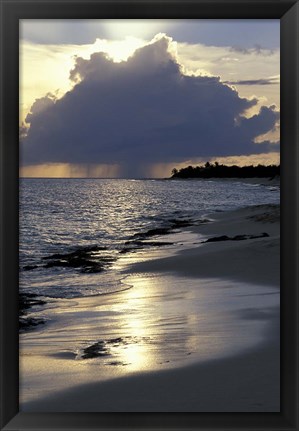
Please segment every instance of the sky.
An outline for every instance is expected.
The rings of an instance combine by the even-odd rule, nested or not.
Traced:
[[[280,89],[280,20],[49,20],[20,20],[20,175],[27,177],[97,177],[126,178],[169,177],[172,169],[214,161],[229,164],[278,164],[280,148],[279,129]]]

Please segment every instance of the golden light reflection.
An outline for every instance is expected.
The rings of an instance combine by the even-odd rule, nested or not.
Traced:
[[[152,312],[154,309],[148,306],[150,304],[148,296],[152,288],[151,283],[145,283],[141,281],[138,285],[134,285],[134,288],[126,291],[126,305],[123,315],[122,326],[126,333],[130,337],[131,341],[123,348],[121,353],[122,361],[127,364],[129,369],[135,371],[156,368],[154,364],[157,362],[156,355],[149,342],[152,336],[151,329],[153,317]]]
[[[184,287],[178,289],[171,284],[171,279],[147,274],[142,276],[131,276],[124,281],[134,286],[125,292],[125,307],[121,306],[122,314],[122,330],[132,339],[120,353],[120,358],[127,366],[127,371],[142,371],[175,367],[178,361],[190,360],[192,354],[198,350],[198,344],[197,329],[199,316],[194,314],[190,308],[193,298],[189,290]],[[192,315],[191,320],[184,310],[186,306]],[[200,349],[205,349],[204,342]]]
[[[131,275],[123,281],[133,288],[111,295],[102,295],[66,300],[47,310],[47,315],[52,324],[47,327],[47,331],[39,330],[22,334],[20,340],[21,359],[20,363],[21,377],[20,398],[22,402],[33,400],[76,385],[108,380],[133,373],[174,368],[193,363],[220,357],[262,341],[264,334],[261,330],[261,325],[267,324],[266,319],[262,321],[240,318],[242,310],[256,309],[256,294],[267,293],[271,287],[259,286],[253,291],[254,286],[214,279],[208,280],[191,279],[168,275],[163,276],[144,273],[140,275]],[[79,351],[101,340],[106,342],[109,355],[85,360],[74,357],[74,348]],[[279,295],[266,295],[258,296],[264,300],[259,304],[261,309],[279,302]]]

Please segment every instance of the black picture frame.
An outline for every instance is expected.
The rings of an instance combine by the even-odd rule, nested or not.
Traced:
[[[24,0],[0,0],[1,8],[1,235],[1,417],[0,422],[1,430],[64,430],[117,429],[121,430],[164,429],[239,429],[298,430],[298,424],[298,233],[298,176],[299,164],[298,149],[299,139],[298,128],[299,112],[298,108],[299,74],[299,3],[293,0],[179,0],[143,1],[111,0],[107,1],[91,0],[36,1]],[[19,45],[19,19],[129,18],[231,18],[280,19],[281,23],[281,269],[281,413],[115,413],[19,413],[18,408],[18,203],[19,176],[18,143],[18,108],[19,87],[18,83]]]

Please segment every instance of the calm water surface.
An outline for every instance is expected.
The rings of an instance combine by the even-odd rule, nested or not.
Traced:
[[[187,220],[198,221],[208,213],[228,210],[251,205],[279,202],[279,187],[247,184],[241,182],[197,180],[179,181],[151,180],[85,179],[22,179],[20,183],[20,289],[29,292],[36,293],[50,297],[73,297],[112,292],[120,290],[119,276],[112,269],[94,273],[82,273],[79,268],[71,268],[46,265],[49,261],[45,259],[58,253],[65,254],[94,246],[93,258],[98,260],[118,258],[127,241],[134,236],[154,228],[169,227],[174,220]]]

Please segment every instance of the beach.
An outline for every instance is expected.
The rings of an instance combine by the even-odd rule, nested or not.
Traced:
[[[20,412],[96,413],[139,412],[159,413],[280,412],[280,41],[279,23],[259,20],[133,20],[63,20],[44,22],[22,19],[20,25],[20,92],[18,210],[18,372],[18,399]],[[9,227],[3,238],[5,272],[9,278],[15,274],[10,265],[15,253]],[[5,222],[14,223],[14,218],[5,212],[12,202],[10,192],[4,201]]]
[[[231,240],[217,241],[200,245],[200,247],[186,250],[174,257],[152,261],[144,264],[140,264],[135,268],[139,271],[174,271],[184,275],[202,277],[220,277],[260,284],[279,285],[279,239],[279,228],[280,214],[279,207],[275,205],[260,205],[230,212],[225,212],[211,215],[211,223],[202,224],[191,229],[195,232],[207,236],[220,237],[225,235],[232,238],[238,235],[251,235],[256,236],[266,233],[269,237],[244,240]]]
[[[250,207],[234,211],[209,214],[200,224],[180,229],[192,238],[192,243],[182,248],[137,254],[133,257],[125,256],[117,264],[121,271],[124,290],[116,294],[94,296],[59,301],[48,309],[49,322],[46,328],[22,335],[20,344],[21,382],[21,411],[106,412],[276,412],[280,411],[279,345],[279,205],[270,204]]]

